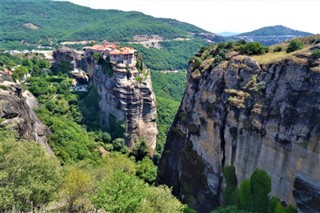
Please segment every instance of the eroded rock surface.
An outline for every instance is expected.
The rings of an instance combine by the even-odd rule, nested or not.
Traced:
[[[156,110],[156,104],[155,95],[153,91],[150,74],[146,73],[141,76],[136,68],[131,66],[129,67],[118,65],[114,65],[112,73],[107,73],[104,67],[99,64],[91,57],[85,57],[83,53],[66,47],[62,47],[54,52],[54,65],[55,69],[62,69],[80,71],[76,77],[73,72],[71,77],[76,78],[79,84],[79,78],[82,76],[81,82],[85,82],[84,80],[88,76],[93,79],[93,83],[97,88],[101,99],[99,103],[100,108],[99,112],[102,125],[107,128],[115,124],[110,122],[116,120],[125,124],[125,136],[126,142],[129,148],[133,148],[135,144],[139,143],[144,139],[148,148],[149,155],[152,155],[156,145],[156,139],[158,132],[156,122],[157,115]],[[83,75],[84,70],[87,75]]]
[[[99,103],[102,123],[108,127],[109,127],[115,124],[110,123],[110,116],[114,117],[118,120],[124,122],[125,126],[125,135],[128,147],[132,148],[144,138],[148,148],[148,151],[151,155],[156,145],[156,139],[158,132],[156,122],[157,115],[155,97],[152,87],[151,78],[149,74],[145,78],[140,81],[135,80],[134,76],[129,76],[125,73],[119,72],[115,72],[112,77],[110,77],[102,72],[101,67],[97,66],[95,68],[95,73],[93,76],[95,84],[97,87],[101,99]]]
[[[5,73],[0,71],[0,127],[10,127],[17,131],[21,139],[23,139],[35,141],[41,145],[51,154],[53,153],[47,142],[46,135],[50,134],[50,130],[43,124],[41,122],[37,116],[34,111],[38,104],[36,99],[30,92],[26,91],[22,91],[19,84],[14,83],[9,75]]]
[[[286,202],[295,204],[301,212],[320,212],[319,192],[320,170],[320,60],[310,57],[311,50],[291,56],[278,62],[260,66],[258,62],[247,56],[233,55],[231,59],[213,68],[209,65],[213,59],[208,59],[201,64],[200,68],[194,71],[194,63],[190,64],[188,76],[188,84],[180,107],[173,124],[168,134],[167,141],[158,172],[158,183],[172,186],[174,194],[201,212],[208,212],[222,203],[221,194],[224,187],[224,182],[222,174],[222,167],[226,165],[235,165],[238,182],[249,177],[257,167],[266,171],[272,178],[272,194]]]

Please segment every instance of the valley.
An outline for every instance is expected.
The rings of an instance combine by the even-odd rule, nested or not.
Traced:
[[[170,18],[159,18],[137,11],[124,11],[113,9],[92,9],[97,2],[93,0],[91,8],[64,1],[40,0],[3,0],[0,6],[0,212],[104,212],[223,213],[227,212],[304,213],[320,212],[320,149],[319,105],[320,101],[320,36],[279,25],[270,25],[245,33],[224,32],[222,36],[185,22]],[[186,14],[200,19],[203,10]],[[216,20],[205,18],[205,22],[215,24]],[[212,15],[222,8],[212,7]],[[186,8],[182,7],[174,13],[183,13]]]

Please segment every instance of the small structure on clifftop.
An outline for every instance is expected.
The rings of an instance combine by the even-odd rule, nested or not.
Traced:
[[[86,57],[90,57],[91,56],[95,53],[99,53],[103,54],[104,58],[110,57],[109,58],[111,63],[116,64],[120,63],[121,64],[130,65],[135,66],[136,62],[137,52],[138,51],[131,47],[120,47],[120,46],[116,44],[110,43],[108,41],[104,41],[101,45],[96,45],[89,47],[90,46],[86,47],[83,48]]]

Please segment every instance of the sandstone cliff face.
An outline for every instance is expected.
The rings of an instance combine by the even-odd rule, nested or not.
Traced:
[[[17,131],[21,139],[23,139],[35,141],[41,145],[51,154],[53,153],[47,142],[46,134],[50,134],[50,130],[43,124],[41,122],[37,116],[34,111],[38,104],[36,99],[30,92],[26,91],[22,92],[20,85],[13,82],[10,76],[5,73],[0,72],[0,119],[0,127],[7,127],[11,126],[12,128]]]
[[[249,177],[256,168],[261,168],[268,172],[272,179],[272,194],[286,202],[296,204],[300,212],[320,212],[320,206],[320,115],[320,60],[313,59],[310,55],[311,50],[306,51],[286,58],[278,62],[261,66],[252,58],[244,56],[232,56],[229,60],[213,68],[209,65],[213,59],[208,59],[202,63],[198,71],[191,73],[194,69],[194,63],[190,63],[188,84],[181,105],[174,122],[168,134],[167,141],[158,172],[158,183],[173,186],[173,192],[200,212],[208,212],[221,203],[221,193],[224,187],[224,182],[221,169],[226,165],[235,165],[238,182]]]
[[[69,48],[63,47],[54,52],[54,68],[57,69],[65,68],[67,70],[78,70],[81,74],[84,70],[93,80],[93,84],[97,87],[101,99],[99,103],[100,108],[99,112],[102,125],[108,128],[114,124],[109,122],[111,121],[110,116],[115,117],[119,122],[123,122],[125,125],[125,136],[126,142],[129,148],[133,148],[135,144],[139,143],[144,137],[149,153],[151,156],[156,145],[156,139],[158,132],[156,122],[157,115],[156,110],[156,101],[152,86],[151,78],[149,73],[141,78],[141,80],[136,80],[136,78],[139,74],[135,67],[128,68],[124,67],[115,67],[112,76],[110,76],[105,72],[103,67],[94,62],[94,59],[90,57],[86,58],[81,53]],[[130,68],[130,73],[125,70]]]
[[[123,121],[125,125],[125,135],[127,144],[129,148],[132,148],[144,138],[148,148],[148,151],[151,155],[156,145],[156,139],[158,132],[156,122],[157,115],[156,112],[156,105],[154,91],[153,93],[151,78],[149,74],[141,82],[134,79],[134,76],[128,76],[127,73],[119,72],[115,72],[112,77],[110,77],[103,73],[100,66],[96,66],[93,78],[101,99],[99,103],[102,122],[107,128],[115,124],[109,123],[110,119],[108,118],[111,116],[115,117],[118,121]]]

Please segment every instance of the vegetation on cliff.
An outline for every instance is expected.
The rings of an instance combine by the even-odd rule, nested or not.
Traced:
[[[292,205],[284,206],[278,198],[274,197],[270,197],[269,194],[271,191],[271,178],[265,171],[258,169],[255,170],[249,179],[244,180],[238,185],[234,167],[230,166],[223,167],[223,174],[226,181],[226,187],[224,193],[223,191],[224,205],[225,207],[213,212],[221,213],[224,212],[236,212],[240,211],[244,212],[279,213],[297,213],[297,211]]]

